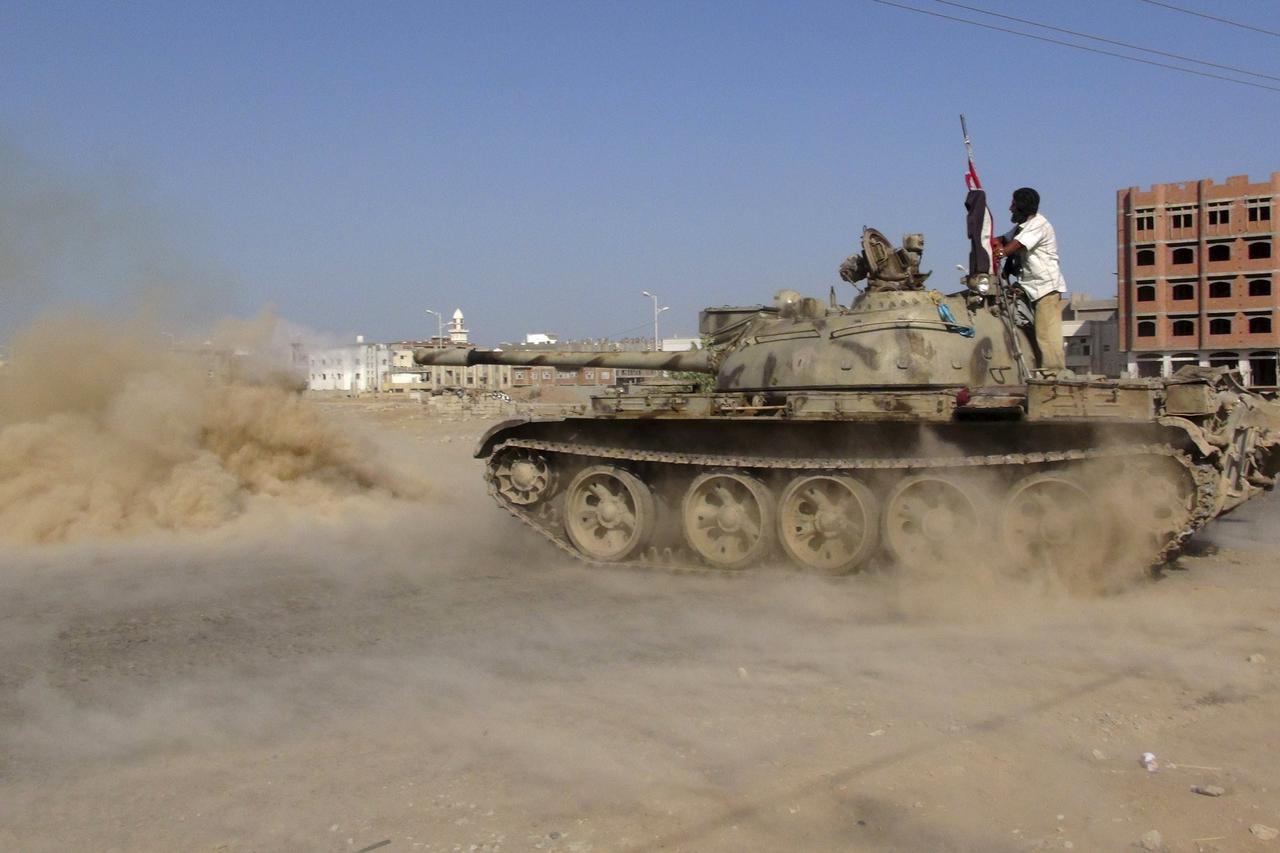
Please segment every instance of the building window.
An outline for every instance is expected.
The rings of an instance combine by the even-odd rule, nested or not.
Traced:
[[[1177,284],[1172,287],[1172,298],[1178,301],[1191,300],[1195,298],[1195,290],[1193,284],[1185,283]]]
[[[1222,208],[1213,208],[1208,210],[1207,216],[1209,225],[1227,225],[1230,221],[1230,210],[1224,207]]]
[[[1150,302],[1155,301],[1156,295],[1156,290],[1154,285],[1141,285],[1137,287],[1137,301],[1142,302]]]
[[[1272,292],[1271,284],[1271,280],[1266,278],[1252,279],[1248,281],[1248,292],[1249,296],[1270,296]]]
[[[1173,249],[1171,255],[1171,263],[1175,265],[1194,263],[1194,248],[1184,246]]]
[[[1249,222],[1263,222],[1271,220],[1271,199],[1251,199],[1247,201],[1248,219]]]
[[[1170,216],[1172,228],[1177,229],[1192,228],[1193,220],[1193,214],[1189,212],[1175,212]]]
[[[588,381],[594,381],[594,370],[584,370],[584,379]]]
[[[1137,337],[1155,337],[1156,331],[1156,322],[1153,320],[1142,320],[1137,323]]]
[[[1194,336],[1195,332],[1195,321],[1191,319],[1177,319],[1172,322],[1171,329],[1172,336],[1177,337],[1183,337]]]
[[[1250,334],[1269,334],[1272,330],[1272,319],[1268,316],[1255,316],[1248,319],[1248,328]]]
[[[600,378],[602,382],[608,382],[610,378],[610,371],[606,370],[600,370]]]
[[[1232,283],[1228,280],[1214,280],[1209,282],[1209,294],[1210,298],[1229,298],[1231,295],[1231,289]]]
[[[1140,213],[1135,216],[1135,229],[1141,231],[1148,231],[1154,229],[1154,216],[1149,213]]]
[[[1212,335],[1226,335],[1231,333],[1232,329],[1232,322],[1230,318],[1220,317],[1216,317],[1209,320],[1209,333]]]
[[[1156,378],[1160,376],[1162,371],[1162,359],[1158,356],[1142,356],[1137,359],[1137,369],[1139,378]]]
[[[1155,264],[1155,250],[1152,248],[1144,248],[1136,250],[1136,266],[1150,266]]]
[[[1231,249],[1229,244],[1223,243],[1209,245],[1209,252],[1208,257],[1211,262],[1228,261],[1231,259]]]
[[[552,374],[550,370],[544,370],[542,376],[543,380],[549,380],[552,378]]]
[[[1211,353],[1208,360],[1211,367],[1228,367],[1232,369],[1238,369],[1239,357],[1237,353],[1233,352],[1218,352]]]
[[[1273,387],[1277,384],[1277,362],[1275,354],[1254,354],[1249,357],[1249,361],[1251,377],[1251,385]]]
[[[1269,259],[1272,255],[1270,241],[1253,241],[1248,244],[1248,259]]]

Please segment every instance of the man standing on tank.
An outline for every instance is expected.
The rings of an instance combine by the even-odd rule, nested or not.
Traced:
[[[1046,374],[1055,374],[1066,371],[1061,316],[1061,294],[1066,291],[1065,280],[1060,270],[1055,230],[1047,219],[1038,212],[1040,197],[1034,188],[1023,187],[1014,191],[1009,209],[1016,227],[999,239],[995,251],[996,259],[1014,255],[1019,259],[1021,268],[1019,282],[1033,307],[1036,345],[1039,352],[1039,369]]]

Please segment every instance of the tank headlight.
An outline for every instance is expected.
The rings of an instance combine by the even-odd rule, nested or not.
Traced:
[[[991,285],[991,277],[989,274],[982,273],[970,275],[964,278],[964,282],[969,289],[981,294],[985,294],[989,292]]]

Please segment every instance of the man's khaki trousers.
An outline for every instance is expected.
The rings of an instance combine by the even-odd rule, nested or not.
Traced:
[[[1034,324],[1037,346],[1041,356],[1040,369],[1047,371],[1060,371],[1065,369],[1064,339],[1062,335],[1061,296],[1060,292],[1051,292],[1034,302]]]

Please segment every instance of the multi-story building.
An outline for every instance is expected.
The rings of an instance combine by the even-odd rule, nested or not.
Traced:
[[[1268,181],[1250,182],[1247,176],[1232,176],[1220,185],[1209,179],[1155,185],[1146,191],[1134,186],[1117,192],[1117,279],[1120,321],[1120,347],[1126,353],[1128,373],[1139,376],[1169,375],[1185,364],[1231,367],[1240,371],[1246,383],[1255,387],[1276,387],[1280,334],[1276,314],[1280,306],[1277,246],[1280,236],[1275,206],[1280,194],[1280,172],[1273,172]]]
[[[387,381],[390,370],[388,349],[385,344],[365,343],[362,335],[356,337],[356,344],[309,351],[307,358],[307,388],[314,391],[341,391],[353,393],[374,392],[382,390]]]
[[[1062,306],[1062,325],[1065,350],[1066,366],[1075,373],[1111,376],[1119,376],[1126,368],[1125,358],[1119,349],[1118,337],[1117,300],[1113,298],[1092,298],[1076,292]]]

